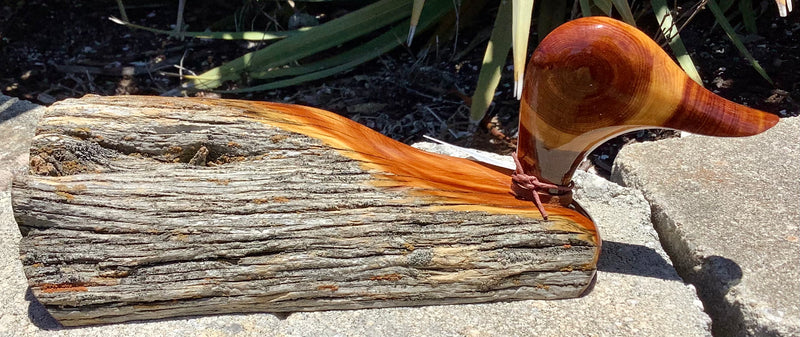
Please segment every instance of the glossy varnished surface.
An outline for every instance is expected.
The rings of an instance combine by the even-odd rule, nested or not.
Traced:
[[[779,120],[776,116],[733,103],[717,96],[692,81],[657,44],[637,29],[624,23],[605,17],[591,17],[571,21],[557,28],[540,43],[533,55],[526,72],[526,82],[520,109],[520,133],[518,153],[526,171],[546,181],[558,184],[568,184],[577,165],[587,153],[607,139],[632,130],[656,127],[676,129],[711,136],[746,136],[759,133],[774,125]]]
[[[491,169],[469,160],[425,152],[391,139],[346,118],[323,110],[295,105],[261,102],[229,100],[201,100],[203,104],[240,108],[250,117],[267,124],[315,138],[336,149],[345,156],[360,161],[362,166],[372,172],[375,177],[373,185],[407,191],[411,196],[434,198],[442,210],[477,211],[499,214],[513,214],[535,218],[542,218],[537,209],[528,201],[516,199],[510,192],[510,176]],[[550,228],[584,234],[583,239],[600,244],[592,221],[573,209],[549,204],[544,206],[550,215]]]

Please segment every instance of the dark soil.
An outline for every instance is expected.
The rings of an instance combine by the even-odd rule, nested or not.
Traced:
[[[121,26],[108,20],[108,16],[120,16],[114,1],[31,1],[5,1],[0,13],[0,92],[45,105],[70,97],[79,97],[90,93],[104,95],[159,95],[179,86],[178,63],[187,71],[200,73],[260,47],[257,43],[234,41],[181,40]],[[458,40],[425,46],[425,37],[418,37],[413,49],[400,48],[380,58],[337,76],[290,88],[245,95],[223,95],[230,98],[289,102],[313,106],[340,113],[402,142],[414,142],[426,135],[463,145],[505,153],[513,151],[517,120],[518,102],[512,98],[510,72],[505,74],[486,124],[475,130],[468,123],[468,103],[476,82],[488,34],[492,26],[492,16],[474,20],[459,31]],[[774,81],[774,86],[765,81],[738,53],[720,28],[711,29],[715,21],[708,10],[702,10],[681,33],[708,88],[728,99],[785,117],[800,115],[800,10],[780,19],[772,1],[762,1],[764,13],[757,16],[758,34],[745,36],[746,45]],[[209,1],[189,2],[184,16],[190,30],[221,29],[242,2]],[[165,30],[175,23],[178,2],[126,1],[128,17],[137,24]],[[598,148],[590,157],[600,171],[608,170],[622,144],[673,136],[672,131],[640,131],[619,137]],[[270,8],[271,21],[264,15],[249,22],[257,30],[287,21],[294,11],[285,4],[279,9]],[[303,11],[329,18],[344,14],[348,9],[310,4]],[[656,37],[654,26],[644,14],[639,27]],[[678,14],[688,11],[696,1],[681,1],[684,5]],[[243,2],[254,6],[272,2]],[[249,8],[265,13],[268,8]]]

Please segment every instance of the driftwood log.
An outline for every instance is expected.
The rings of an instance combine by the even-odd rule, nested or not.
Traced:
[[[514,199],[508,191],[509,176],[466,160],[428,154],[387,139],[370,130],[331,113],[303,107],[227,100],[89,96],[52,105],[40,123],[30,153],[30,172],[13,182],[12,207],[22,235],[20,254],[33,293],[57,320],[68,326],[194,315],[242,312],[285,312],[579,297],[592,284],[600,241],[593,227],[580,227],[567,214],[542,221],[534,205]],[[409,161],[423,161],[421,173],[401,171]],[[381,149],[369,153],[358,146]]]

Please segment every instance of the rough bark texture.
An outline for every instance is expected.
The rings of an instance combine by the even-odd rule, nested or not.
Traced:
[[[234,108],[204,105],[202,101],[143,98],[88,98],[54,104],[41,122],[31,149],[31,173],[14,181],[13,208],[22,233],[21,258],[33,293],[63,325],[82,325],[191,315],[257,311],[276,312],[407,306],[576,297],[586,290],[594,275],[597,246],[579,234],[555,228],[535,218],[437,207],[437,201],[396,188],[377,187],[386,176],[342,154],[348,149],[333,149],[317,139],[258,122]]]

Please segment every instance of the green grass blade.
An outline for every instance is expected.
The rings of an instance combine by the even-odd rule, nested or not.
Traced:
[[[625,22],[631,25],[636,26],[636,21],[632,12],[629,4],[627,0],[612,0],[614,6],[621,16]]]
[[[723,12],[727,12],[733,5],[734,4],[734,0],[721,0],[719,3],[719,5],[721,9]]]
[[[246,54],[219,67],[210,70],[198,76],[190,78],[192,82],[187,86],[200,90],[216,88],[226,81],[239,79],[251,72],[280,66],[354,39],[377,29],[391,24],[409,16],[411,8],[411,0],[383,0],[353,12],[342,17],[319,26],[313,27],[302,33],[279,41],[260,50]]]
[[[473,95],[470,110],[470,121],[475,124],[482,119],[489,107],[494,97],[495,91],[501,78],[502,70],[505,64],[512,45],[512,6],[510,2],[505,1],[501,1],[496,17],[492,32],[484,57],[475,91]]]
[[[192,37],[202,39],[238,40],[257,41],[263,41],[279,39],[297,35],[311,28],[301,28],[293,31],[273,32],[259,32],[255,31],[239,32],[184,32],[183,35],[187,37]]]
[[[368,42],[357,47],[329,58],[306,65],[279,69],[253,74],[253,78],[275,78],[289,76],[296,76],[290,78],[241,89],[226,91],[222,91],[228,93],[241,93],[268,90],[295,85],[333,75],[350,69],[373,59],[404,43],[402,36],[409,28],[409,22],[395,26],[395,27]],[[453,2],[449,0],[428,0],[424,11],[419,20],[418,27],[421,31],[427,29],[440,20],[444,15],[453,10]]]
[[[299,34],[311,28],[302,28],[298,30],[277,32],[260,32],[256,31],[238,32],[183,32],[183,37],[190,37],[202,39],[240,40],[257,41],[263,41],[281,39]],[[109,20],[121,25],[134,29],[149,31],[158,34],[163,34],[171,36],[177,36],[174,30],[165,30],[152,28],[134,24],[127,21],[121,20],[112,16]]]
[[[594,4],[605,14],[608,16],[611,16],[612,8],[612,4],[610,0],[594,0]]]
[[[580,0],[579,2],[582,14],[583,17],[587,17],[592,16],[591,10],[591,6],[589,2],[589,0]]]
[[[123,0],[116,0],[120,14],[120,17],[125,21],[129,21],[124,5],[122,1]]]
[[[528,41],[531,23],[534,0],[512,0],[512,37],[514,72],[514,95],[517,99],[521,98],[523,84]]]
[[[666,3],[666,0],[652,0],[651,3],[662,32],[682,69],[688,74],[691,79],[703,86],[702,80],[681,39]]]
[[[407,40],[407,45],[411,45],[415,34],[416,28],[418,24],[421,13],[425,3],[425,0],[414,0],[412,8],[410,23]]]
[[[401,32],[392,31],[391,39],[395,41],[377,46],[364,44],[352,53],[347,54],[357,58],[349,58],[349,62],[341,63],[337,63],[341,58],[303,67],[291,68],[283,74],[290,74],[295,73],[301,75],[286,79],[240,89],[221,91],[227,93],[242,93],[269,90],[296,85],[330,76],[350,69],[377,57],[386,52],[396,47],[402,43]],[[373,41],[379,44],[385,40],[381,38],[389,33],[386,33]],[[404,30],[408,30],[408,26],[404,26]],[[333,65],[330,67],[325,67],[329,65]],[[277,73],[273,75],[278,75],[281,73]]]
[[[722,10],[717,3],[716,0],[708,0],[708,7],[711,11],[719,24],[739,51],[750,63],[753,68],[768,82],[773,86],[773,82],[766,72],[753,57],[736,34],[734,30],[725,16]]]
[[[751,0],[739,0],[739,10],[742,16],[743,22],[745,28],[749,34],[757,34],[757,29],[756,22]]]
[[[565,22],[567,11],[567,2],[563,0],[544,0],[540,5],[539,9],[537,26],[537,30],[539,41],[541,40],[554,29]]]

